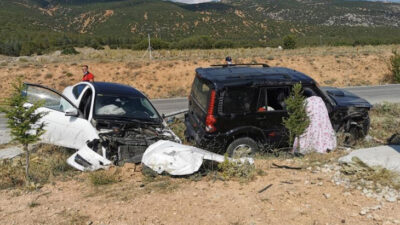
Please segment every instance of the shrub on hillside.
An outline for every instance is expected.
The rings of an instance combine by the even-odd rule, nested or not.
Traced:
[[[176,43],[172,46],[172,48],[181,49],[209,49],[213,48],[214,44],[214,40],[207,36],[193,36],[195,37],[186,38]]]
[[[392,75],[394,81],[398,83],[400,83],[400,55],[397,51],[393,51],[393,55],[390,58],[390,68]]]
[[[229,48],[233,48],[235,45],[233,41],[227,40],[219,40],[214,43],[214,47],[218,49]]]
[[[294,37],[295,36],[289,35],[288,35],[283,38],[283,48],[286,49],[295,49],[296,47],[296,41]]]
[[[63,49],[61,53],[61,54],[66,55],[75,55],[80,53],[73,47],[67,47]]]

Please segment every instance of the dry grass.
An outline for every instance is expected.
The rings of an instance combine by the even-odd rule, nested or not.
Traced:
[[[0,73],[1,85],[4,91],[0,94],[1,98],[9,92],[9,84],[18,75],[24,75],[24,80],[46,85],[61,91],[66,86],[78,82],[81,78],[81,64],[88,64],[97,81],[117,82],[127,84],[138,88],[151,98],[157,98],[183,96],[187,96],[194,76],[194,70],[199,67],[207,67],[211,64],[219,64],[224,63],[225,56],[230,55],[236,63],[249,63],[254,62],[267,63],[273,66],[285,66],[306,73],[323,85],[340,86],[378,84],[388,82],[387,76],[390,72],[388,66],[389,59],[392,54],[392,49],[400,49],[395,45],[386,46],[342,47],[326,47],[306,48],[291,50],[282,50],[266,48],[209,50],[169,50],[155,51],[153,61],[143,56],[145,51],[119,50],[95,50],[87,48],[79,50],[82,54],[66,56],[60,55],[58,51],[50,55],[17,58],[0,56]]]
[[[400,117],[399,119],[400,111],[400,104],[392,103],[382,103],[384,104],[375,105],[373,109],[370,111],[371,125],[369,133],[372,136],[385,141],[389,138],[394,134],[400,131]]]
[[[350,182],[362,185],[366,181],[370,181],[374,183],[376,188],[378,183],[382,186],[388,186],[395,189],[400,190],[400,177],[398,173],[379,167],[371,167],[366,164],[356,157],[352,157],[353,164],[346,164],[342,166],[341,172],[346,175],[350,177]]]
[[[90,217],[80,214],[82,213],[76,212],[68,212],[65,210],[58,214],[65,219],[59,224],[66,225],[83,225],[92,224],[87,222],[89,218]]]
[[[31,156],[30,178],[32,183],[25,186],[31,189],[35,189],[40,187],[44,184],[57,180],[67,178],[73,175],[75,172],[66,162],[67,158],[71,155],[70,151],[63,148],[47,145],[39,145]],[[4,160],[0,161],[0,189],[20,187],[24,187],[25,182],[25,163],[24,154],[11,160]]]
[[[91,172],[88,175],[89,180],[92,185],[95,186],[107,185],[117,183],[119,180],[119,175],[120,171],[117,167],[116,169],[108,170],[102,170]]]
[[[219,174],[223,179],[223,180],[227,180],[238,179],[242,182],[246,182],[251,181],[255,179],[257,174],[256,170],[255,165],[245,162],[244,163],[238,162],[229,161],[226,155],[225,158],[224,162],[218,164]]]

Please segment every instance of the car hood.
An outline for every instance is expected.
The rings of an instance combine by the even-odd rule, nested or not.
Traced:
[[[333,87],[321,87],[322,90],[335,102],[337,106],[342,107],[348,107],[352,106],[354,107],[371,108],[372,106],[368,101],[346,90]]]

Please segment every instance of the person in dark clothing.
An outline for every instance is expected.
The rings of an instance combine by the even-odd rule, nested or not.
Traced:
[[[229,56],[228,56],[225,58],[226,64],[232,64],[232,58]]]
[[[87,65],[83,65],[82,68],[83,74],[84,74],[82,78],[82,81],[94,82],[94,75],[88,71],[88,67]]]

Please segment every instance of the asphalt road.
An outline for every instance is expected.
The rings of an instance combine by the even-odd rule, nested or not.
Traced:
[[[387,102],[399,103],[400,101],[400,85],[398,84],[391,84],[387,85],[375,86],[371,86],[351,87],[343,88],[367,100],[372,104]]]
[[[400,103],[400,85],[392,84],[393,85],[371,86],[365,86],[347,87],[342,89],[347,90],[365,99],[372,104],[382,103],[386,101],[387,102],[393,102]],[[152,100],[153,105],[155,106],[160,113],[164,113],[166,115],[175,112],[187,109],[188,103],[186,98],[175,98],[171,99],[158,99]]]

